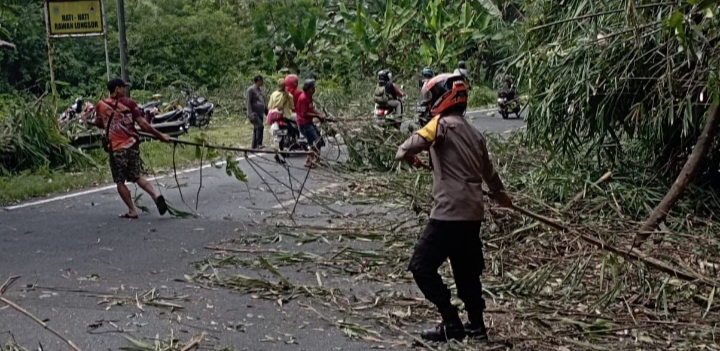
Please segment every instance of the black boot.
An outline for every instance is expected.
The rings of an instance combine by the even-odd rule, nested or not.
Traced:
[[[486,327],[484,323],[483,316],[483,312],[477,312],[473,313],[468,310],[468,316],[469,322],[464,324],[464,329],[467,336],[474,339],[479,341],[488,339]]]
[[[480,341],[488,339],[486,328],[483,322],[477,323],[468,322],[464,324],[464,329],[467,337]]]
[[[441,312],[443,321],[435,329],[426,330],[421,333],[421,338],[425,340],[439,342],[445,342],[451,340],[461,340],[466,337],[466,333],[456,309],[452,308]]]

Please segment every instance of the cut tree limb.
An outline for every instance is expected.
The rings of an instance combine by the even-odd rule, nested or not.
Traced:
[[[580,200],[585,196],[586,192],[587,189],[582,189],[584,190],[580,192],[569,202],[566,205],[563,209],[563,211],[567,211],[575,203]],[[608,171],[603,176],[593,183],[592,184],[593,186],[597,186],[602,183],[607,181],[612,178],[612,172]]]
[[[580,233],[561,224],[555,221],[514,205],[513,204],[512,209],[517,212],[534,219],[560,231],[574,234],[584,241],[603,250],[619,255],[627,259],[639,261],[643,262],[649,266],[663,272],[684,280],[701,282],[709,286],[720,286],[720,282],[715,281],[709,278],[686,269],[679,269],[657,259],[649,256],[634,247],[627,250],[621,249],[608,244],[603,241],[591,236]]]
[[[664,221],[667,215],[689,184],[695,178],[703,159],[704,159],[716,133],[720,121],[718,103],[715,101],[709,114],[704,128],[683,168],[670,190],[658,205],[653,211],[635,236],[633,243],[633,247],[640,247],[657,228],[660,222]]]
[[[50,327],[44,322],[39,318],[13,302],[1,296],[0,297],[0,302],[5,304],[26,316],[42,327],[50,332],[59,338],[63,341],[75,351],[82,351],[74,342]]]

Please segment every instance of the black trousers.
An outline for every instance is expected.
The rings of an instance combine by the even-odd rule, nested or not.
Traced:
[[[451,294],[438,272],[438,268],[449,258],[459,297],[463,302],[471,320],[482,317],[482,313],[485,309],[485,301],[482,295],[482,286],[480,280],[480,276],[484,267],[484,261],[480,233],[481,221],[441,221],[431,219],[418,243],[416,244],[414,253],[410,261],[409,268],[419,288],[426,298],[435,305],[442,312],[453,308],[451,301]]]
[[[263,144],[264,130],[264,116],[259,114],[257,119],[251,119],[251,123],[253,124],[253,130],[252,143],[251,148],[255,149]]]

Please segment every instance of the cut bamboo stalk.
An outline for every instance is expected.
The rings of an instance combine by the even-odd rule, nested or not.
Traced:
[[[712,143],[720,123],[720,112],[718,102],[715,102],[708,116],[705,126],[681,172],[669,191],[658,205],[653,211],[635,236],[633,243],[633,247],[640,247],[657,228],[660,222],[665,220],[669,212],[682,195],[689,184],[695,177]]]

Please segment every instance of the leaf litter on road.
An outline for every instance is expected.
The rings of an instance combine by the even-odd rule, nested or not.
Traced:
[[[715,279],[705,267],[712,267],[717,250],[707,245],[700,250],[690,238],[712,243],[712,218],[690,216],[666,235],[664,244],[652,251],[626,256],[609,248],[626,246],[636,223],[628,219],[629,209],[644,205],[642,190],[623,180],[612,179],[608,172],[589,186],[565,180],[567,201],[546,202],[553,187],[529,176],[545,177],[538,160],[547,157],[541,151],[525,146],[520,138],[505,139],[490,139],[492,156],[513,195],[516,204],[551,219],[567,230],[557,231],[529,217],[490,206],[482,231],[487,269],[482,279],[489,307],[486,316],[492,343],[484,348],[471,341],[447,346],[454,350],[502,349],[563,350],[604,350],[631,349],[664,350],[719,349],[713,341],[720,308],[714,305]],[[223,287],[284,304],[296,300],[321,319],[343,331],[349,337],[405,346],[413,342],[407,336],[438,317],[432,306],[421,297],[406,269],[414,244],[422,230],[432,204],[431,192],[432,178],[427,171],[410,171],[389,161],[400,138],[386,131],[372,130],[359,136],[343,135],[351,154],[348,161],[316,172],[342,179],[344,185],[329,192],[315,194],[307,206],[348,207],[354,208],[340,217],[335,210],[289,221],[281,214],[274,215],[275,227],[268,226],[270,220],[233,240],[206,247],[213,252],[206,260],[197,263],[198,272],[187,277],[198,284]],[[454,293],[455,288],[449,267],[442,267],[441,274]],[[248,270],[269,273],[268,278],[247,277]],[[310,302],[328,312],[344,316],[341,320],[325,316]],[[595,241],[609,245],[598,249]],[[667,274],[676,271],[680,279]],[[453,300],[462,310],[462,301]]]

